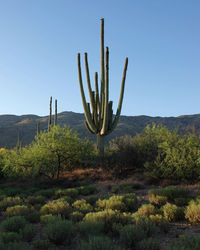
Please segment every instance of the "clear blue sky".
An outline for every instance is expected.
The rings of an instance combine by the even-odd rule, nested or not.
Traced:
[[[14,114],[18,115],[25,114],[48,115],[49,109],[49,100],[50,96],[58,100],[58,112],[66,111],[83,112],[78,83],[77,62],[77,52],[81,53],[83,60],[83,53],[88,52],[90,71],[92,80],[95,71],[100,72],[100,20],[103,16],[105,20],[105,45],[110,47],[110,99],[114,101],[114,111],[117,106],[125,57],[129,57],[129,61],[122,112],[123,115],[177,116],[179,115],[200,113],[200,0],[100,0],[0,0],[0,114]],[[84,63],[82,59],[82,67],[84,72]],[[83,73],[85,86],[86,87],[85,75]]]

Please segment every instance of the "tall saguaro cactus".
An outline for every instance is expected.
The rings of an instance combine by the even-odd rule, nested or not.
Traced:
[[[85,58],[85,66],[87,82],[90,100],[90,103],[87,104],[83,87],[81,68],[80,57],[80,53],[78,53],[78,65],[79,83],[82,100],[86,121],[85,122],[87,129],[92,133],[97,135],[97,147],[100,155],[104,155],[104,137],[113,131],[117,125],[120,116],[123,98],[124,92],[126,74],[128,63],[128,58],[125,59],[125,63],[122,78],[120,95],[118,105],[115,117],[113,114],[113,107],[112,109],[113,102],[109,100],[109,50],[106,46],[106,51],[104,56],[104,19],[101,19],[101,83],[100,92],[99,94],[98,79],[98,74],[99,73],[95,72],[95,91],[92,91],[90,79],[89,68],[88,64],[87,53],[84,54]]]

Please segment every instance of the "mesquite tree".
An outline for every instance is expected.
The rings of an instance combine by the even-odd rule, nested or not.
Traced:
[[[99,94],[98,79],[98,74],[99,73],[95,72],[95,91],[92,91],[90,79],[89,68],[88,64],[87,53],[84,54],[85,58],[85,65],[87,82],[90,100],[90,104],[86,102],[85,94],[84,92],[82,79],[80,57],[80,53],[78,53],[78,69],[80,90],[81,94],[84,111],[85,116],[86,120],[85,123],[88,130],[92,133],[97,135],[97,147],[100,155],[104,155],[104,137],[110,133],[114,130],[118,122],[120,116],[123,98],[124,92],[126,74],[128,63],[128,58],[125,59],[125,63],[123,73],[120,95],[117,111],[115,117],[113,114],[113,107],[112,109],[113,102],[109,100],[109,50],[106,46],[106,51],[104,56],[104,19],[101,19],[101,85],[100,92]]]

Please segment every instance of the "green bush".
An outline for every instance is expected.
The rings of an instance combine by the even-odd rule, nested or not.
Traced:
[[[8,207],[7,210],[6,208],[5,215],[9,217],[16,216],[25,216],[29,214],[30,210],[26,205],[14,205],[16,206]]]
[[[189,220],[191,223],[195,224],[199,224],[200,222],[200,199],[197,198],[196,200],[191,200],[188,206],[186,207],[185,212],[185,218]]]
[[[52,249],[52,247],[51,249],[52,245],[49,240],[45,239],[43,240],[36,240],[32,241],[32,243],[34,250],[42,250],[46,249],[44,250],[48,249],[48,250]]]
[[[146,233],[148,237],[153,235],[157,230],[156,224],[149,218],[145,216],[140,215],[137,213],[133,214],[132,216],[135,224],[142,229]]]
[[[42,195],[35,195],[33,196],[29,196],[26,198],[26,202],[32,205],[38,204],[42,204],[46,201],[46,197],[45,197]]]
[[[72,240],[75,235],[75,230],[71,222],[66,220],[59,220],[57,221],[51,222],[46,224],[44,228],[44,230],[47,236],[51,243],[52,242],[58,245],[63,243],[64,242],[68,242],[66,243],[70,244]]]
[[[78,230],[80,234],[80,236],[84,238],[86,237],[86,238],[92,235],[99,235],[103,233],[104,229],[104,224],[101,222],[81,221],[83,222],[78,223]]]
[[[21,241],[22,238],[20,234],[15,232],[2,232],[0,238],[2,242],[6,244],[10,242],[17,242]]]
[[[79,248],[78,246],[77,250],[92,250],[96,249],[101,250],[123,250],[122,248],[117,246],[113,244],[113,241],[108,238],[104,236],[92,236],[94,237],[90,237],[88,241],[82,240],[80,243]]]
[[[62,221],[62,219],[61,215],[57,215],[47,214],[48,215],[44,215],[40,216],[40,222],[43,224],[53,223],[55,220],[55,222],[58,221]]]
[[[7,197],[0,201],[0,209],[1,211],[5,211],[7,207],[11,207],[17,205],[21,205],[23,204],[23,200],[19,197],[18,196],[16,197]]]
[[[71,208],[68,202],[64,200],[61,198],[56,200],[50,201],[46,204],[41,207],[40,212],[43,215],[48,214],[52,214],[56,215],[60,214],[65,217],[66,217],[70,214]]]
[[[37,210],[31,209],[27,215],[25,216],[26,220],[30,222],[31,223],[36,223],[40,222],[40,214]]]
[[[142,240],[146,238],[147,236],[145,232],[139,227],[135,225],[127,225],[123,227],[122,227],[119,233],[120,233],[120,242],[125,246],[129,248],[133,248],[136,247],[137,243]]]
[[[162,205],[166,204],[166,203],[168,199],[166,196],[164,196],[152,194],[149,193],[149,197],[148,198],[150,203],[158,206],[162,206]]]
[[[15,232],[19,233],[21,229],[22,229],[26,226],[28,222],[26,221],[24,217],[20,216],[14,216],[10,218],[8,218],[1,223],[1,230],[4,232]]]
[[[93,207],[98,199],[98,197],[96,196],[89,196],[85,197],[86,202],[92,205]]]
[[[10,242],[10,243],[3,245],[1,249],[0,247],[0,249],[5,250],[20,250],[18,249],[23,250],[34,250],[33,247],[33,246],[26,242]]]
[[[59,189],[55,191],[56,198],[57,197],[68,196],[72,198],[77,198],[77,197],[79,194],[79,190],[75,188],[70,188],[66,189]]]
[[[43,196],[47,198],[50,198],[54,196],[55,191],[54,187],[53,189],[43,189],[35,193],[36,196]]]
[[[126,193],[130,193],[133,192],[133,187],[131,183],[125,183],[123,182],[119,184],[119,190]]]
[[[143,240],[139,243],[139,249],[142,250],[161,250],[161,246],[159,242],[157,240],[150,238]]]
[[[81,186],[78,188],[79,194],[80,194],[85,196],[93,194],[97,192],[97,191],[96,187],[92,186]]]
[[[155,223],[157,227],[159,227],[160,230],[166,233],[169,231],[170,224],[169,223],[162,215],[158,214],[154,215],[150,215],[150,217],[149,218]]]
[[[172,244],[172,246],[167,249],[169,250],[191,250],[189,249],[195,250],[199,250],[200,248],[200,236],[198,235],[192,236],[194,235],[182,235],[179,237],[180,241],[175,242],[177,243]]]
[[[138,214],[146,216],[155,215],[156,213],[156,208],[151,204],[144,204],[138,209],[137,213],[138,211]]]
[[[76,200],[72,205],[72,207],[76,208],[77,210],[83,213],[87,213],[93,211],[93,207],[88,203],[87,203],[85,199],[80,199],[82,200]]]
[[[178,208],[175,204],[167,203],[162,207],[162,208],[164,216],[164,218],[165,218],[170,222],[180,221],[180,220],[184,219],[184,212],[183,208],[179,207]]]
[[[31,225],[32,224],[27,224],[22,230],[21,228],[20,234],[21,234],[24,241],[28,241],[28,242],[32,240],[36,234],[36,230],[35,226]]]

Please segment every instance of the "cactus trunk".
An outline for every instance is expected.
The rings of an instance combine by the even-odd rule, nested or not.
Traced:
[[[109,100],[109,50],[106,46],[106,51],[104,56],[104,19],[101,19],[101,80],[100,82],[102,87],[98,88],[98,75],[95,71],[95,91],[93,91],[91,86],[89,70],[87,53],[85,53],[85,66],[87,82],[88,90],[89,91],[90,103],[86,102],[85,94],[84,92],[82,78],[80,57],[80,53],[78,53],[78,67],[79,83],[82,100],[86,121],[85,122],[87,129],[92,133],[97,135],[97,147],[100,155],[104,155],[104,142],[105,136],[112,132],[117,125],[120,116],[123,98],[124,93],[125,81],[128,63],[128,58],[126,58],[123,73],[121,87],[120,96],[117,111],[115,116],[113,116],[113,110],[112,108],[113,102]],[[100,88],[100,93],[98,92]]]

